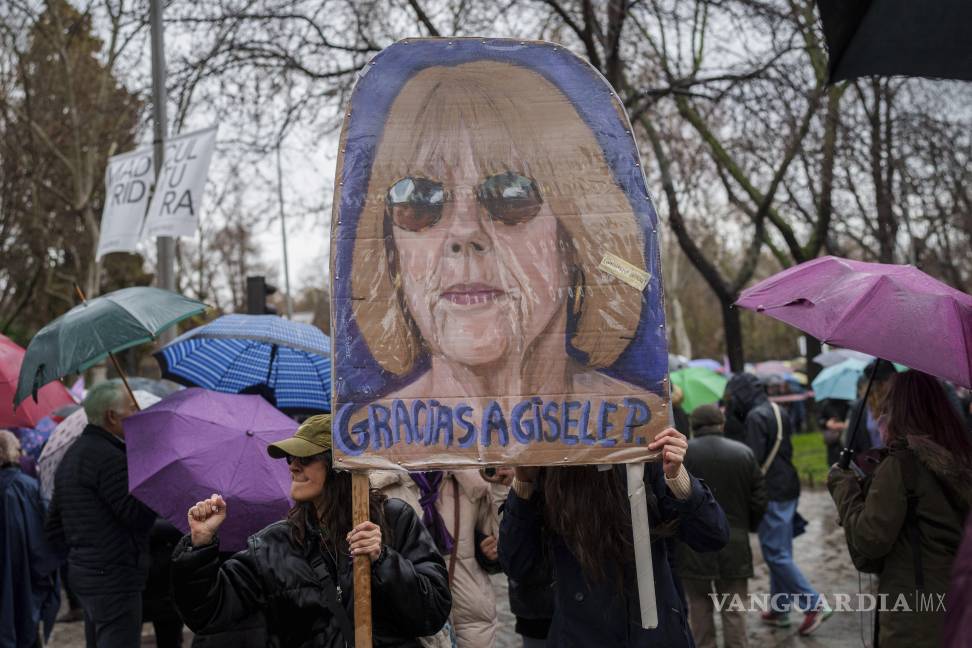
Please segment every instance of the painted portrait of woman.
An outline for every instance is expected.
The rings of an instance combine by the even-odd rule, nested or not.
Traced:
[[[577,445],[585,464],[644,459],[647,440],[667,424],[663,308],[654,231],[655,221],[626,117],[606,83],[581,60],[552,44],[532,43],[515,56],[473,39],[453,41],[422,40],[396,44],[399,57],[413,56],[421,46],[439,45],[443,55],[414,63],[388,102],[379,131],[355,136],[347,126],[342,141],[341,189],[332,248],[336,409],[348,432],[346,454],[368,465],[451,465],[457,453],[469,462],[519,463],[564,461],[565,447]],[[566,91],[530,57],[529,47],[541,48],[573,86]],[[378,75],[392,54],[387,50],[358,86]],[[623,186],[613,165],[623,165],[639,187]],[[348,119],[353,122],[361,98],[357,87]],[[579,109],[577,94],[595,99]],[[359,189],[350,196],[349,178]],[[456,44],[468,50],[456,55]]]

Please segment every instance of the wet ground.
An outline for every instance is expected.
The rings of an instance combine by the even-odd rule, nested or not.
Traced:
[[[799,511],[809,522],[806,533],[794,541],[794,550],[798,564],[813,585],[833,603],[835,593],[847,593],[854,599],[859,591],[868,591],[867,575],[859,577],[847,553],[842,531],[836,524],[836,511],[826,490],[805,490],[800,500]],[[871,616],[864,619],[860,613],[836,612],[810,637],[799,637],[796,631],[802,616],[794,613],[790,629],[771,628],[760,624],[759,612],[748,612],[748,632],[751,646],[772,648],[857,648],[870,645]],[[497,597],[501,629],[496,648],[518,648],[522,644],[513,632],[513,618],[509,611],[505,577],[497,574],[493,579]],[[48,646],[52,648],[84,648],[83,623],[61,623],[56,625]],[[768,593],[768,571],[762,560],[756,537],[752,535],[756,577],[750,581],[750,593]],[[151,624],[146,624],[143,630],[142,646],[156,646]],[[187,630],[184,646],[192,644]],[[867,645],[862,640],[862,628],[868,639]]]

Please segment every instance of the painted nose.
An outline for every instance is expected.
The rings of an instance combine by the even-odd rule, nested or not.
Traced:
[[[447,253],[452,255],[473,254],[481,254],[491,251],[493,247],[493,242],[491,234],[485,221],[485,211],[475,198],[471,197],[456,200],[446,204],[444,217],[449,224],[445,244]]]

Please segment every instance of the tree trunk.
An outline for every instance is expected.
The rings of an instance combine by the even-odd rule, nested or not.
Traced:
[[[730,370],[734,373],[739,373],[743,371],[745,366],[741,320],[739,310],[733,306],[734,300],[726,300],[720,299],[723,319],[726,351],[730,366]]]

